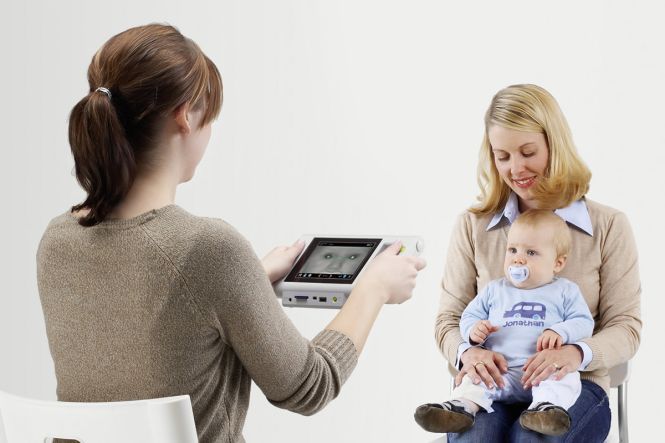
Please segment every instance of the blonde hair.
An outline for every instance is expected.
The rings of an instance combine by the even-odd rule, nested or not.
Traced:
[[[591,173],[577,153],[568,124],[557,102],[551,94],[539,86],[529,84],[513,85],[499,91],[493,98],[485,115],[485,131],[480,151],[478,170],[478,182],[481,192],[478,198],[479,203],[469,210],[477,214],[489,214],[497,212],[505,206],[511,191],[508,185],[501,179],[494,162],[494,156],[488,135],[489,128],[494,125],[518,131],[542,133],[546,139],[548,147],[548,163],[543,177],[538,180],[532,191],[540,209],[556,209],[564,207],[584,196],[588,192]]]
[[[563,219],[550,210],[534,209],[530,209],[519,215],[513,223],[511,228],[515,226],[523,226],[540,229],[547,227],[552,228],[552,240],[558,257],[564,256],[568,254],[571,248],[572,239],[569,228]]]

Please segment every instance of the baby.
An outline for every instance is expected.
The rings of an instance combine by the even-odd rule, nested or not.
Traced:
[[[345,274],[353,275],[368,253],[368,248],[349,246],[318,246],[313,252],[301,270],[302,273],[316,273]]]
[[[570,281],[556,276],[565,266],[571,240],[569,229],[564,221],[551,211],[531,210],[520,215],[511,226],[508,236],[504,265],[504,278],[492,281],[472,300],[463,312],[460,322],[461,335],[470,345],[483,347],[502,354],[508,362],[508,372],[503,375],[505,385],[504,389],[490,388],[482,383],[476,385],[468,374],[464,376],[461,383],[452,392],[453,400],[438,404],[428,404],[418,407],[414,417],[420,426],[431,432],[463,432],[473,426],[475,415],[481,408],[491,413],[493,401],[511,403],[530,402],[530,407],[520,415],[520,426],[547,435],[561,435],[569,430],[570,417],[567,411],[576,401],[581,391],[579,372],[568,373],[560,380],[555,380],[553,375],[531,389],[524,389],[521,380],[524,365],[530,356],[544,349],[558,348],[564,344],[574,343],[593,334],[594,322],[587,305],[577,285]]]

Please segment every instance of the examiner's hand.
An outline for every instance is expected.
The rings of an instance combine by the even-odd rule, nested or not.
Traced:
[[[478,347],[473,347],[466,350],[461,356],[462,368],[455,378],[455,385],[459,386],[464,375],[469,374],[476,385],[482,381],[490,389],[496,386],[502,389],[504,386],[503,374],[508,371],[507,361],[502,354]]]
[[[292,267],[295,261],[295,260],[302,251],[304,247],[304,241],[299,240],[290,246],[280,246],[273,248],[262,260],[262,264],[272,284],[283,278]]]
[[[565,375],[578,369],[582,361],[582,352],[576,345],[565,345],[558,349],[545,349],[535,354],[529,358],[523,367],[524,373],[521,381],[526,389],[539,385],[542,381],[547,379],[554,373],[554,380],[561,380]]]
[[[382,303],[389,304],[399,304],[411,298],[418,272],[426,266],[425,260],[419,257],[398,255],[402,242],[396,242],[378,255],[368,264],[367,268],[361,275],[352,293],[355,292],[379,296]]]

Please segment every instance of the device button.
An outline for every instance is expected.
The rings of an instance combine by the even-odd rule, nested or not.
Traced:
[[[424,247],[424,243],[423,241],[419,239],[416,243],[416,251],[421,252],[423,251]]]

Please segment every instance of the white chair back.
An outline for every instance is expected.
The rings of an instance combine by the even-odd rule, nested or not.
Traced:
[[[128,443],[198,443],[190,399],[187,395],[146,400],[100,403],[82,403],[35,400],[17,396],[0,391],[0,417],[3,423],[7,443],[42,443],[49,442],[51,438],[73,439],[83,443],[109,443],[122,441]]]

